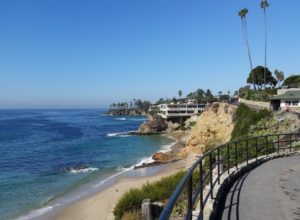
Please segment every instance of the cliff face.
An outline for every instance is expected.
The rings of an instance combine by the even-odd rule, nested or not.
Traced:
[[[181,152],[182,156],[186,156],[191,153],[202,154],[206,150],[229,141],[231,137],[231,133],[234,127],[233,117],[237,107],[224,103],[214,103],[208,107],[200,116],[196,124],[193,128],[190,136],[187,141],[186,146]]]

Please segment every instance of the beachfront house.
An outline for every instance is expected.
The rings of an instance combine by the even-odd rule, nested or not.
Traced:
[[[273,110],[277,111],[278,110],[283,110],[290,111],[288,110],[300,112],[300,90],[289,90],[282,93],[271,98],[271,105],[273,109]]]
[[[172,103],[168,104],[161,104],[158,106],[159,110],[158,116],[159,114],[161,117],[166,119],[187,118],[191,117],[192,115],[196,115],[202,112],[203,112],[207,105],[207,104],[187,103],[181,103],[177,104]]]

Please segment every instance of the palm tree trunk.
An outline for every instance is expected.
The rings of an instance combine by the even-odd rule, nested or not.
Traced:
[[[254,90],[256,90],[255,81],[254,75],[252,73],[253,67],[251,55],[249,43],[248,39],[247,26],[246,17],[244,17],[244,23],[245,39],[247,40],[245,40],[248,53],[248,56],[250,64],[251,72],[250,72],[252,76],[252,78]]]
[[[265,31],[265,55],[264,68],[265,66],[264,71],[264,89],[266,86],[266,74],[267,58],[267,27],[266,14],[266,10],[264,7],[264,15]]]

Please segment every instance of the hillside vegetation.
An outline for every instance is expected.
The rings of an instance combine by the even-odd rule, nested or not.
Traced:
[[[244,137],[249,135],[250,127],[250,126],[254,125],[264,118],[270,118],[271,116],[271,112],[267,110],[254,111],[244,104],[240,104],[236,111],[236,112],[234,116],[234,123],[235,125],[233,130],[231,134],[231,140],[234,140],[241,139]]]

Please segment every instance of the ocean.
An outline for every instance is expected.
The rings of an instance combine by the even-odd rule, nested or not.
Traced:
[[[106,110],[0,110],[0,207],[1,219],[31,219],[51,210],[53,207],[62,205],[63,198],[68,198],[68,201],[74,200],[76,196],[72,196],[76,190],[93,185],[98,187],[111,177],[132,169],[136,165],[151,161],[151,155],[156,151],[169,147],[173,141],[159,136],[132,136],[127,132],[136,130],[146,118],[142,116],[109,116],[104,114]],[[81,196],[77,194],[76,199]]]

